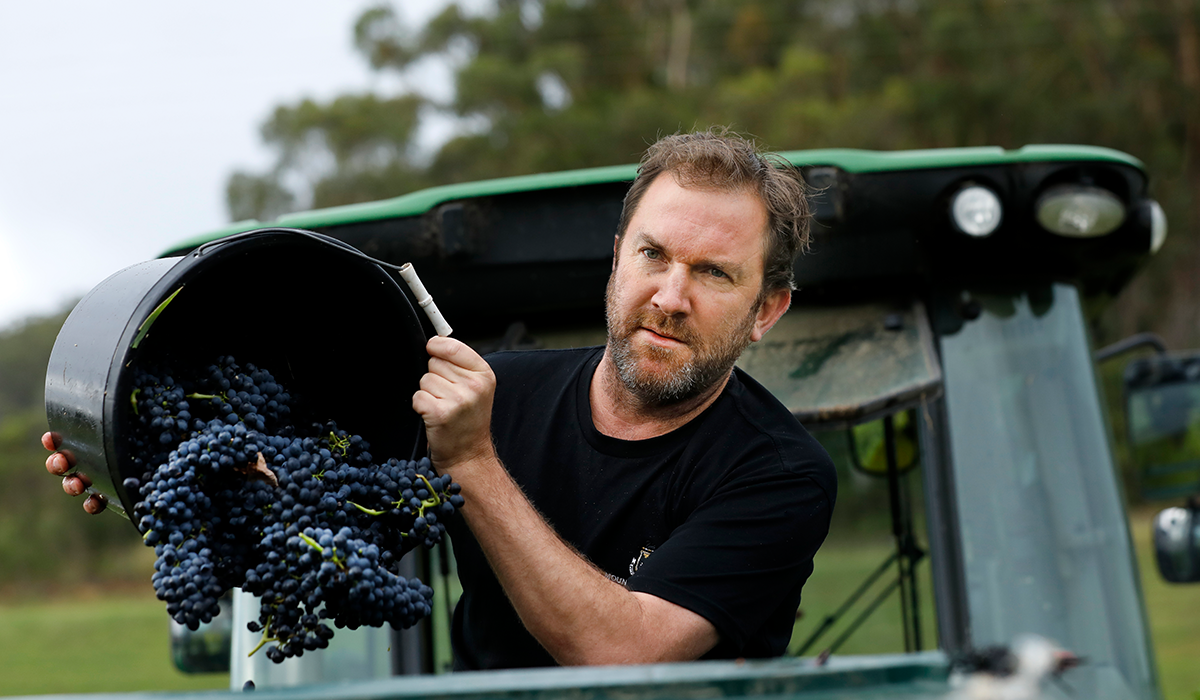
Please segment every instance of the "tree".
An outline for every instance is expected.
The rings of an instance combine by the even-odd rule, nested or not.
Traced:
[[[40,436],[47,428],[44,400],[45,370],[58,332],[66,317],[66,312],[49,317],[29,319],[17,327],[0,332],[0,559],[6,563],[0,569],[0,585],[47,580],[76,581],[141,576],[132,565],[144,549],[130,523],[116,516],[105,515],[95,518],[84,513],[78,500],[63,496],[60,480],[40,469],[48,453],[40,447]]]

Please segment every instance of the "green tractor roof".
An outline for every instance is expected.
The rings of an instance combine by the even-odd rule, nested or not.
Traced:
[[[181,242],[172,251],[196,246],[215,239],[269,225],[309,229],[322,229],[343,224],[421,215],[446,202],[522,192],[632,181],[636,175],[637,165],[631,164],[500,178],[433,187],[384,200],[286,214],[271,222],[244,220]],[[897,151],[874,151],[855,149],[825,149],[790,151],[779,154],[797,167],[828,166],[853,174],[939,169],[1052,161],[1063,162],[1089,161],[1122,164],[1141,169],[1143,163],[1130,155],[1108,148],[1071,145],[1030,145],[1013,151],[996,147],[983,147]]]
[[[785,152],[779,155],[801,168],[810,187],[808,198],[813,212],[811,250],[797,259],[793,271],[802,295],[825,294],[827,299],[897,293],[931,286],[1063,282],[1076,283],[1087,298],[1113,298],[1162,240],[1153,233],[1162,211],[1147,197],[1147,175],[1138,159],[1106,148],[1042,144],[1008,151],[995,147],[883,152],[842,149]],[[385,200],[285,215],[272,222],[243,221],[180,243],[164,255],[181,255],[215,239],[265,228],[305,229],[331,236],[378,260],[397,265],[415,264],[446,315],[467,322],[568,313],[584,319],[599,314],[612,261],[613,242],[628,184],[636,174],[636,164],[496,179],[430,188]],[[1036,217],[1044,194],[1061,188],[1103,190],[1121,211],[1118,227],[1102,236],[1082,237],[1051,232]],[[968,235],[952,220],[951,205],[966,189],[989,190],[998,206],[994,230],[984,235]]]

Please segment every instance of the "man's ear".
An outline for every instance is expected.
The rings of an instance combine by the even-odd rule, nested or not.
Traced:
[[[780,288],[769,292],[764,299],[757,313],[754,327],[751,336],[752,342],[757,342],[765,335],[790,307],[791,297],[791,291],[785,288]]]
[[[617,264],[619,253],[619,249],[621,241],[621,237],[619,235],[615,235],[614,238],[613,256],[612,267],[612,271],[615,272]]]

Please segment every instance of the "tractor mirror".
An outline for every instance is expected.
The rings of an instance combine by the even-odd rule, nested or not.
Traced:
[[[1137,470],[1143,496],[1148,500],[1186,498],[1200,493],[1200,353],[1186,355],[1160,355],[1131,361],[1125,370],[1126,419],[1131,457]]]
[[[1200,581],[1200,510],[1192,503],[1187,507],[1173,507],[1160,511],[1153,520],[1153,539],[1158,567],[1161,575],[1166,581],[1174,583],[1188,583]]]
[[[849,443],[854,466],[862,472],[872,476],[887,477],[889,472],[885,419],[877,420],[857,425],[850,429]],[[919,464],[917,424],[914,409],[893,414],[895,457],[898,474],[904,474]]]

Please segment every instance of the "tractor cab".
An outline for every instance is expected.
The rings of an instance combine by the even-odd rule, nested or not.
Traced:
[[[200,670],[227,661],[232,689],[283,687],[294,697],[471,695],[673,697],[786,694],[939,697],[947,693],[950,659],[965,651],[1037,634],[1088,660],[1069,677],[1078,696],[1153,699],[1160,695],[1089,325],[1163,242],[1167,225],[1140,162],[1126,154],[1089,146],[1029,146],[1021,149],[975,148],[884,153],[848,150],[799,151],[782,154],[805,173],[814,213],[812,249],[797,261],[793,306],[774,329],[745,352],[738,364],[766,387],[822,442],[838,465],[839,497],[832,529],[805,589],[787,658],[749,663],[707,662],[612,669],[556,669],[452,674],[448,626],[458,584],[450,548],[402,564],[436,589],[434,614],[410,631],[340,630],[329,649],[277,665],[248,653],[259,640],[244,627],[256,615],[255,598],[240,593],[208,629],[174,631],[178,664]],[[605,343],[603,299],[622,200],[636,167],[621,166],[445,186],[377,202],[289,215],[272,222],[246,222],[178,244],[164,256],[184,255],[205,242],[270,226],[317,231],[391,264],[413,263],[457,336],[480,350],[573,347]],[[1162,497],[1187,498],[1200,491],[1200,362],[1194,356],[1141,359],[1129,372],[1130,440],[1152,488]],[[1160,515],[1160,563],[1171,580],[1200,580],[1197,503]]]

